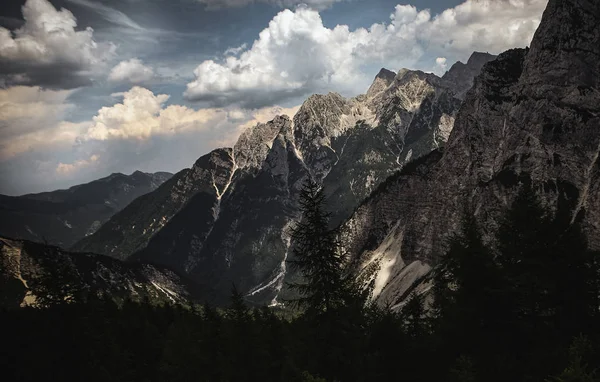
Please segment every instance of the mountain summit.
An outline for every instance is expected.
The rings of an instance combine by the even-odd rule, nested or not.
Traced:
[[[223,301],[228,294],[232,281],[251,300],[258,302],[275,302],[284,285],[284,278],[289,276],[286,265],[290,240],[287,235],[289,228],[300,216],[297,201],[300,188],[308,175],[312,177],[325,187],[328,203],[332,208],[332,224],[336,225],[350,217],[357,206],[385,180],[409,162],[445,145],[462,101],[454,91],[455,83],[430,74],[405,69],[397,73],[382,68],[366,94],[349,99],[335,93],[311,95],[303,104],[292,120],[282,115],[267,123],[255,126],[242,133],[234,147],[216,150],[200,158],[191,170],[180,172],[154,192],[137,200],[115,216],[93,235],[75,244],[75,250],[98,252],[122,259],[146,261],[171,267],[213,287],[212,295],[216,301]]]

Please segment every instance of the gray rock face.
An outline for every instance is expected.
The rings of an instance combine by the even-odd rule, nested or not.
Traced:
[[[211,286],[212,290],[207,298],[217,302],[225,302],[233,282],[251,300],[260,303],[276,303],[280,293],[285,293],[284,278],[294,277],[288,272],[286,262],[290,240],[288,234],[290,225],[299,218],[297,198],[304,180],[310,175],[324,185],[332,215],[332,225],[336,225],[348,218],[359,204],[387,178],[403,167],[405,163],[420,157],[445,144],[461,102],[452,91],[451,84],[434,75],[404,69],[398,74],[382,69],[365,95],[347,99],[338,94],[313,95],[307,99],[292,120],[283,115],[266,124],[257,125],[242,134],[233,149],[220,149],[200,159],[189,173],[175,175],[177,180],[165,185],[147,198],[136,201],[100,229],[97,234],[81,242],[77,248],[108,254],[112,256],[167,265]],[[186,184],[185,192],[180,192],[181,184]],[[171,202],[175,194],[177,202]]]
[[[375,97],[387,89],[392,82],[393,82],[396,75],[394,72],[384,68],[382,68],[378,74],[377,74],[373,83],[369,88],[366,94],[367,98],[373,98]]]
[[[364,203],[344,226],[344,240],[359,268],[375,261],[381,265],[376,277],[377,297],[381,303],[400,304],[408,288],[422,278],[445,250],[448,237],[458,230],[464,210],[475,214],[488,240],[494,240],[491,235],[503,210],[509,205],[518,191],[520,180],[530,180],[550,209],[561,203],[576,213],[585,209],[585,226],[593,249],[600,248],[600,190],[598,184],[598,156],[600,152],[600,94],[598,90],[600,45],[600,3],[586,0],[551,0],[529,50],[512,50],[502,54],[496,60],[485,65],[459,112],[448,142],[439,161],[434,156],[424,172],[399,177],[377,190],[380,196]],[[378,211],[378,199],[389,199],[389,211]]]
[[[465,64],[459,61],[452,66],[449,71],[444,74],[443,79],[451,84],[451,87],[454,92],[459,98],[464,99],[468,90],[472,87],[474,78],[478,75],[485,64],[495,59],[497,57],[488,53],[474,52]]]
[[[78,240],[94,232],[113,215],[125,207],[137,197],[155,190],[173,175],[169,173],[161,172],[151,174],[137,171],[129,175],[115,173],[107,177],[85,184],[74,186],[68,189],[20,196],[16,197],[0,195],[0,234],[10,237],[45,242],[66,247],[70,246]]]

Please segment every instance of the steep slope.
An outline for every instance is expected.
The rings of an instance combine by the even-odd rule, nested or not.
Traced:
[[[129,298],[135,300],[146,299],[159,303],[187,303],[198,292],[199,288],[166,268],[143,264],[125,263],[109,257],[86,253],[68,253],[57,247],[26,241],[0,238],[0,277],[3,287],[0,291],[0,302],[3,307],[10,308],[36,304],[36,291],[42,275],[54,271],[49,268],[58,262],[70,269],[87,293],[99,296],[109,296],[117,301]]]
[[[504,53],[496,60],[485,65],[459,112],[443,156],[426,170],[428,177],[416,176],[400,177],[382,187],[378,197],[364,203],[344,225],[344,242],[359,267],[375,261],[380,262],[380,270],[376,277],[377,292],[380,303],[398,304],[414,282],[421,279],[444,251],[448,237],[459,228],[463,212],[474,213],[485,233],[493,232],[503,208],[507,207],[516,194],[521,182],[531,182],[549,207],[556,208],[559,204],[572,210],[573,215],[584,210],[586,227],[592,248],[599,249],[600,239],[598,227],[600,208],[597,161],[600,145],[600,92],[598,87],[600,79],[600,3],[588,0],[550,0],[530,50],[512,50]],[[390,211],[378,212],[378,198],[388,198]]]
[[[176,181],[168,183],[153,193],[137,200],[107,223],[97,233],[78,244],[76,249],[95,251],[116,257],[167,265],[215,288],[215,302],[224,302],[233,282],[251,300],[258,302],[275,302],[284,285],[284,278],[289,277],[286,264],[290,242],[288,227],[300,217],[296,198],[304,180],[309,174],[323,184],[332,210],[332,225],[336,225],[350,216],[357,206],[383,181],[413,159],[418,158],[445,144],[461,102],[452,91],[453,84],[432,74],[403,69],[398,74],[382,69],[365,95],[347,99],[336,93],[310,96],[291,120],[283,115],[266,124],[260,124],[242,134],[233,149],[220,149],[200,159],[194,167],[197,175],[191,183],[195,184],[174,208],[164,206]],[[162,223],[150,227],[155,220]]]
[[[122,209],[137,197],[153,191],[173,175],[169,173],[162,172],[151,174],[137,171],[130,175],[115,173],[107,177],[85,184],[75,186],[68,189],[36,194],[31,194],[15,197],[0,195],[0,234],[11,237],[39,241],[46,241],[51,244],[67,247],[87,235],[91,234],[113,215]]]
[[[133,201],[130,205],[114,216],[94,234],[83,239],[73,246],[72,250],[93,252],[109,255],[116,258],[125,259],[136,250],[145,246],[155,232],[159,231],[194,195],[199,194],[205,195],[214,203],[216,199],[215,188],[223,189],[230,177],[233,166],[231,159],[231,149],[218,149],[198,159],[192,168],[183,170],[178,173],[152,193],[147,194]]]
[[[277,118],[270,123],[257,125],[242,134],[234,148],[217,149],[199,158],[191,169],[181,171],[154,192],[137,199],[121,212],[117,214],[98,230],[94,235],[87,237],[76,244],[74,250],[101,253],[125,260],[135,252],[144,248],[155,233],[161,230],[182,208],[193,200],[191,222],[182,214],[173,226],[180,224],[200,229],[200,233],[194,233],[190,235],[205,235],[218,215],[222,198],[242,172],[252,172],[262,164],[272,141],[284,123],[284,118]],[[166,261],[162,262],[170,265],[177,264],[179,269],[189,269],[183,258],[176,261]]]

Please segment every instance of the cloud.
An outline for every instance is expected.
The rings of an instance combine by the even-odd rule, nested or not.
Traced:
[[[441,71],[445,71],[447,67],[447,59],[444,57],[439,57],[437,58],[436,59],[436,68],[440,69]]]
[[[108,34],[112,40],[122,41],[124,34],[136,40],[136,43],[145,42],[157,43],[165,39],[170,40],[188,37],[206,37],[204,33],[192,32],[183,32],[158,28],[146,27],[133,20],[130,16],[119,10],[101,3],[97,0],[66,0],[68,2],[87,9],[94,12],[107,22],[117,27],[111,28],[109,33],[105,30],[99,32],[105,36]],[[122,4],[124,1],[116,1],[117,4]]]
[[[136,30],[141,31],[145,29],[133,20],[128,16],[122,12],[113,8],[107,6],[100,3],[87,0],[67,0],[68,2],[79,5],[85,7],[94,11],[100,15],[107,21],[119,26]]]
[[[60,175],[66,176],[70,176],[77,172],[90,166],[98,162],[101,156],[98,155],[92,155],[88,158],[90,159],[78,160],[72,163],[64,163],[60,162],[57,166],[55,171]]]
[[[339,25],[332,29],[325,27],[318,12],[306,7],[299,7],[295,11],[285,10],[276,15],[259,35],[250,48],[240,52],[239,57],[229,56],[220,61],[206,60],[194,70],[195,80],[189,83],[184,94],[188,100],[205,102],[217,106],[232,104],[256,108],[315,92],[333,90],[346,94],[356,94],[365,90],[371,78],[365,74],[364,68],[375,65],[395,68],[414,67],[427,56],[442,56],[454,60],[463,59],[476,50],[497,53],[513,47],[529,45],[548,0],[468,0],[433,17],[429,10],[420,10],[410,5],[397,5],[387,24],[382,23],[351,31],[347,25]]]
[[[76,30],[77,24],[74,15],[68,10],[64,9],[58,10],[47,0],[28,0],[22,8],[25,24],[13,32],[0,26],[0,78],[5,86],[17,84],[32,85],[40,85],[52,88],[63,88],[67,89],[90,84],[93,73],[103,66],[110,57],[114,54],[115,46],[108,43],[97,43],[93,38],[93,31],[90,27],[83,30]]]
[[[233,47],[228,48],[224,53],[225,56],[232,55],[237,55],[243,51],[247,49],[247,44],[245,43],[241,45],[241,46],[233,48]]]
[[[223,108],[194,109],[181,105],[167,105],[170,96],[163,94],[155,94],[147,89],[136,86],[125,92],[113,94],[114,100],[110,106],[100,108],[90,120],[76,123],[67,121],[75,109],[71,100],[78,90],[51,90],[38,87],[18,86],[0,90],[0,176],[7,181],[0,184],[0,193],[19,194],[66,187],[70,185],[92,180],[113,172],[154,171],[160,170],[177,171],[192,164],[198,157],[215,148],[224,146],[231,147],[243,129],[272,119],[277,114],[287,114],[292,116],[297,108],[272,107],[256,110],[247,110],[236,108]]]
[[[334,4],[346,0],[196,0],[200,3],[206,5],[208,10],[215,10],[225,8],[241,7],[256,3],[261,3],[268,4],[284,8],[288,8],[297,6],[303,4],[314,9],[321,10],[329,8]]]
[[[6,160],[23,153],[43,147],[47,148],[73,145],[76,139],[87,127],[87,123],[72,123],[63,120],[74,105],[67,102],[68,97],[73,94],[73,90],[46,90],[36,87],[17,86],[7,89],[0,89],[0,161]]]
[[[156,95],[146,88],[135,86],[128,91],[123,93],[123,101],[112,106],[101,108],[93,119],[92,123],[84,138],[102,141],[116,139],[133,139],[144,140],[156,135],[173,135],[188,130],[201,130],[207,127],[216,120],[226,118],[226,112],[218,109],[202,109],[196,110],[180,105],[170,105],[164,108],[164,103],[169,99],[169,95],[161,94]]]
[[[117,82],[135,84],[139,84],[149,82],[155,78],[154,70],[150,67],[145,65],[142,61],[136,58],[132,58],[132,59],[120,62],[109,72],[108,80],[112,82]]]

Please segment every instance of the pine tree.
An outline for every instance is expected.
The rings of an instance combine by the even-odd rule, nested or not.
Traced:
[[[249,309],[244,301],[243,294],[238,291],[237,287],[233,283],[230,300],[230,307],[227,312],[229,317],[236,322],[242,322],[249,319]]]
[[[292,289],[298,291],[300,295],[294,302],[312,312],[326,312],[343,304],[344,286],[342,259],[336,233],[328,227],[330,213],[325,212],[325,196],[323,191],[315,181],[309,178],[300,193],[299,203],[301,208],[302,218],[291,230],[291,235],[293,242],[293,251],[294,259],[289,261],[293,268],[299,270],[304,281],[300,283],[289,284]]]

